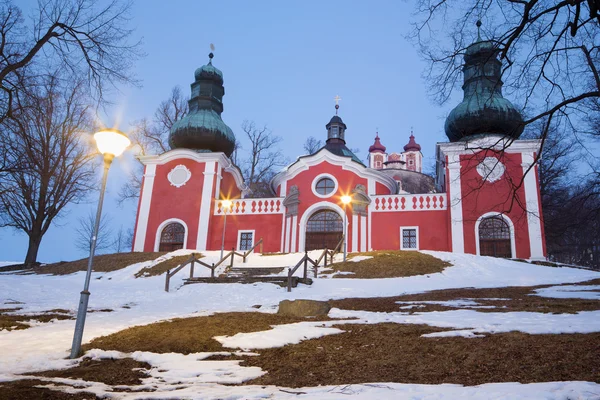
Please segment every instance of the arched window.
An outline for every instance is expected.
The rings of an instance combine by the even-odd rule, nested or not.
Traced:
[[[159,247],[159,251],[172,251],[184,248],[185,229],[183,225],[177,222],[173,222],[164,227],[161,233]]]
[[[480,255],[489,256],[508,258],[512,257],[510,227],[501,217],[496,216],[482,219],[479,226]]]
[[[335,184],[332,179],[328,178],[321,178],[317,183],[315,187],[316,192],[320,194],[321,195],[325,195],[329,194],[334,190],[336,185]]]
[[[323,210],[315,212],[308,220],[306,227],[306,240],[305,249],[307,250],[322,249],[326,247],[329,249],[334,249],[342,238],[343,232],[343,224],[342,217],[336,212],[329,210]]]

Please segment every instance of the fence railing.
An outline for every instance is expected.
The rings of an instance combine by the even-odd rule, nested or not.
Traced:
[[[303,279],[307,279],[308,271],[308,263],[312,264],[313,270],[314,278],[317,278],[319,264],[324,258],[324,267],[328,266],[328,256],[329,258],[329,262],[332,263],[334,255],[340,252],[340,249],[344,242],[344,238],[343,235],[341,239],[338,243],[334,250],[329,250],[325,248],[317,260],[314,260],[308,256],[308,252],[305,250],[305,254],[299,262],[295,266],[288,269],[287,291],[291,293],[292,287],[292,277],[299,267],[303,265]]]
[[[210,265],[202,261],[197,257],[196,253],[192,253],[190,257],[183,263],[171,271],[172,270],[167,270],[166,276],[165,289],[166,292],[169,292],[170,280],[172,277],[189,264],[190,266],[190,278],[193,278],[194,272],[194,267],[196,263],[205,267],[209,268],[211,271],[211,278],[214,278],[214,271],[217,265],[214,264]]]
[[[447,210],[447,195],[444,193],[440,193],[436,194],[416,194],[394,195],[371,195],[372,201],[369,207],[374,212],[410,211],[422,211],[443,210]]]

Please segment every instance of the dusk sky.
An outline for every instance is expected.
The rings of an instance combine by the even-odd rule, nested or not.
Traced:
[[[136,30],[133,38],[143,38],[145,57],[138,61],[134,73],[142,82],[142,88],[125,87],[111,97],[114,104],[98,117],[108,126],[114,125],[127,133],[132,122],[152,115],[161,101],[167,98],[172,88],[179,85],[187,96],[197,68],[207,63],[210,43],[216,46],[213,64],[223,72],[225,89],[223,119],[245,146],[240,124],[245,120],[268,126],[274,134],[282,137],[281,150],[290,161],[302,154],[302,146],[307,137],[326,138],[325,125],[334,113],[334,96],[340,95],[340,115],[349,128],[346,133],[347,147],[360,149],[359,158],[365,159],[377,129],[384,145],[391,151],[400,151],[407,142],[412,126],[417,142],[422,146],[426,167],[433,163],[436,142],[446,141],[443,127],[445,115],[461,100],[458,91],[454,100],[442,107],[433,103],[427,95],[427,84],[422,76],[427,66],[420,58],[414,45],[406,39],[411,29],[413,2],[378,1],[376,6],[363,1],[326,2],[320,1],[287,2],[277,1],[244,2],[240,1],[156,1],[136,1],[133,7],[131,24]],[[79,217],[96,209],[97,193],[90,193],[87,203],[70,206],[43,238],[38,259],[44,263],[82,258],[87,255],[76,249],[73,244]],[[119,207],[114,200],[127,172],[136,163],[131,153],[111,167],[104,211],[111,219],[114,228],[133,229],[137,202],[131,201]],[[27,236],[4,227],[0,232],[0,260],[22,262],[27,248]],[[24,13],[28,15],[35,2],[25,1]]]

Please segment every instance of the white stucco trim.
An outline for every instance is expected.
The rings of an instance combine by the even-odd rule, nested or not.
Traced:
[[[203,172],[204,178],[202,190],[201,194],[210,194],[201,196],[199,215],[198,230],[196,245],[196,250],[207,250],[207,245],[209,221],[212,208],[211,206],[212,196],[210,196],[215,178],[216,161],[207,161],[205,164],[205,171]]]
[[[522,165],[524,176],[524,186],[526,205],[530,250],[530,259],[537,260],[544,260],[542,231],[540,218],[541,212],[539,205],[539,194],[536,174],[534,162],[535,158],[533,153],[522,153]]]
[[[237,242],[236,249],[239,251],[241,251],[240,244],[241,246],[241,234],[244,233],[252,233],[252,242],[253,246],[256,242],[256,239],[255,230],[238,230],[237,237]],[[254,253],[254,250],[251,252]]]
[[[312,192],[316,197],[323,198],[329,198],[333,196],[337,193],[339,186],[337,179],[332,175],[328,173],[323,173],[316,176],[313,180],[311,184],[311,188]],[[334,184],[334,187],[332,191],[324,195],[317,192],[316,187],[317,183],[321,180],[326,178],[332,180]]]
[[[358,242],[359,237],[358,232],[359,225],[358,227],[359,216],[357,214],[353,214],[352,217],[352,243],[351,252],[355,252],[359,251]]]
[[[285,237],[285,230],[286,218],[287,220],[285,213],[282,214],[282,225],[281,232],[280,249],[280,253],[284,253]]]
[[[217,181],[215,187],[214,197],[215,199],[219,199],[220,198],[220,194],[222,175],[222,169],[223,169],[220,163],[217,163],[217,168],[216,179]]]
[[[141,198],[138,211],[136,232],[135,237],[135,241],[133,251],[140,252],[144,252],[144,244],[145,244],[152,196],[153,186],[156,173],[156,165],[145,165],[145,172],[143,180],[143,184],[142,193],[140,194]]]
[[[367,250],[367,217],[363,215],[363,216],[360,217],[360,229],[361,231],[360,236],[361,236],[360,243],[360,251],[362,252],[366,252]]]
[[[282,181],[280,185],[280,193],[279,197],[286,197],[287,195],[287,181]]]
[[[183,220],[176,218],[171,218],[162,222],[158,227],[155,234],[155,238],[154,251],[158,253],[160,246],[160,238],[163,230],[168,224],[173,223],[177,223],[181,224],[184,228],[184,234],[183,249],[187,249],[187,245],[188,233],[189,231],[187,225]]]
[[[291,237],[291,244],[290,246],[291,252],[296,252],[297,234],[298,225],[297,220],[297,215],[293,215],[292,218],[291,226],[292,230]]]
[[[462,190],[461,191],[460,158],[458,154],[453,154],[448,157],[448,184],[450,191],[450,197],[449,201],[450,213],[452,252],[457,253],[464,253],[464,236]]]
[[[315,154],[308,156],[302,156],[294,163],[287,168],[278,173],[271,181],[271,186],[274,191],[282,181],[290,180],[302,172],[323,162],[327,162],[333,165],[340,166],[343,170],[347,170],[352,172],[364,179],[371,179],[384,185],[389,189],[392,194],[397,192],[397,184],[393,178],[376,170],[366,167],[352,160],[348,157],[337,156],[325,149],[322,149]]]
[[[419,231],[419,227],[417,226],[400,226],[400,250],[413,251],[419,250],[420,248]],[[405,248],[403,244],[403,231],[406,230],[414,230],[412,229],[416,230],[416,248]]]
[[[511,258],[516,258],[516,249],[515,232],[514,225],[510,218],[502,213],[496,212],[489,212],[480,216],[477,220],[475,224],[475,229],[476,251],[476,255],[480,255],[480,248],[479,227],[482,220],[486,218],[493,217],[500,217],[508,224],[510,232],[511,250]]]
[[[310,206],[303,214],[300,220],[299,227],[299,235],[298,252],[305,252],[306,230],[306,226],[307,222],[311,215],[320,210],[327,209],[337,212],[344,221],[344,211],[338,204],[327,201],[321,201]],[[346,229],[343,230],[346,232]]]
[[[285,230],[285,239],[284,252],[289,254],[290,250],[290,231],[291,217],[286,217]]]

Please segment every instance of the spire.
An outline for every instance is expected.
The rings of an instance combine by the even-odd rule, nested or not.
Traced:
[[[404,150],[405,152],[412,151],[421,151],[421,147],[420,145],[416,143],[414,135],[412,129],[411,130],[411,135],[410,135],[408,144],[404,146]]]
[[[451,142],[467,138],[476,135],[487,135],[491,134],[507,136],[518,138],[524,129],[522,116],[512,103],[502,96],[502,64],[498,57],[500,43],[489,40],[481,40],[479,30],[482,22],[477,21],[478,37],[477,41],[468,46],[465,53],[463,70],[464,78],[464,83],[462,87],[464,94],[463,101],[452,110],[446,119],[445,128],[446,134]]]
[[[335,105],[335,111],[336,109],[335,115],[338,115],[339,106],[339,102],[341,99],[342,98],[338,95],[337,94],[334,98],[336,104]]]
[[[213,55],[212,51],[209,55],[209,62],[195,71],[195,80],[191,85],[191,96],[189,102],[189,113],[180,120],[174,123],[171,129],[169,137],[169,144],[172,149],[179,148],[186,148],[204,152],[222,152],[230,156],[234,150],[235,137],[232,130],[222,121],[223,104],[222,99],[224,95],[223,73],[212,65]],[[215,46],[211,44],[211,51]]]
[[[333,154],[345,157],[349,157],[354,161],[362,165],[364,165],[356,155],[351,150],[346,147],[345,134],[347,127],[338,114],[339,106],[338,102],[342,99],[337,95],[334,99],[336,103],[335,107],[336,111],[336,115],[334,115],[326,126],[327,132],[327,139],[324,148]]]
[[[385,153],[386,149],[386,147],[385,146],[381,144],[380,139],[378,135],[378,132],[376,132],[376,136],[375,139],[374,144],[369,147],[369,153],[374,152],[378,152]]]

